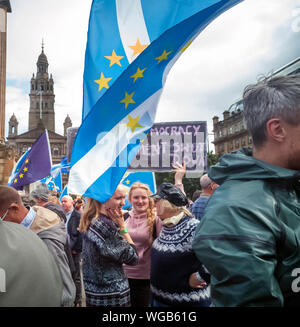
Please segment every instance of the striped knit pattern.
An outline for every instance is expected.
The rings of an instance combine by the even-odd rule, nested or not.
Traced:
[[[157,301],[165,304],[174,306],[195,307],[210,306],[210,290],[208,285],[201,289],[197,289],[189,287],[189,278],[191,274],[198,271],[202,278],[209,282],[209,277],[204,268],[195,255],[192,249],[192,242],[196,228],[199,222],[197,219],[186,216],[180,220],[178,224],[172,227],[164,226],[159,236],[153,243],[151,254],[151,289],[153,296]]]

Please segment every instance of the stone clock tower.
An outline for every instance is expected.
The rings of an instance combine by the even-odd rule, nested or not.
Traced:
[[[54,105],[55,99],[53,83],[52,74],[50,74],[50,79],[48,72],[48,61],[46,56],[44,52],[44,46],[42,43],[42,51],[38,58],[37,65],[37,69],[36,76],[31,77],[30,90],[30,95],[29,124],[28,129],[31,130],[37,128],[40,119],[41,119],[45,128],[49,131],[55,132],[55,122]]]

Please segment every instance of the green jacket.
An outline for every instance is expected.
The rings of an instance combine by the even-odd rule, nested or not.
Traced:
[[[215,191],[208,202],[203,219],[197,227],[193,244],[193,249],[199,259],[211,274],[211,290],[212,300],[215,306],[267,306],[300,305],[300,294],[295,287],[297,275],[292,276],[293,269],[300,268],[300,205],[299,201],[300,191],[300,172],[274,166],[253,158],[249,150],[245,149],[234,153],[224,155],[216,166],[211,167],[209,171],[210,178],[220,185]]]
[[[62,281],[56,264],[51,253],[41,239],[31,231],[16,223],[6,222],[0,220],[0,247],[1,251],[0,260],[0,307],[37,307],[60,306],[62,294]]]

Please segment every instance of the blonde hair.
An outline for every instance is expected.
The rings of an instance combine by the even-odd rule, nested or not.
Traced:
[[[50,195],[49,198],[49,202],[52,202],[60,205],[61,204],[59,198],[58,197],[54,195]]]
[[[85,205],[83,213],[81,217],[79,226],[78,230],[81,232],[86,232],[88,229],[93,219],[95,219],[99,216],[102,204],[98,201],[92,198],[87,198],[87,204]]]
[[[175,214],[172,216],[174,216],[178,215],[183,212],[186,216],[193,217],[192,213],[185,207],[183,206],[177,206],[173,204],[167,200],[165,199],[161,199],[161,205],[163,209],[166,209]]]
[[[130,188],[128,195],[128,199],[131,203],[131,199],[132,193],[135,189],[141,189],[145,190],[148,196],[149,201],[149,205],[146,212],[147,214],[147,223],[149,230],[149,239],[148,239],[150,246],[153,242],[153,233],[154,225],[156,218],[155,207],[153,199],[149,197],[152,193],[148,185],[144,184],[140,182],[134,182]]]

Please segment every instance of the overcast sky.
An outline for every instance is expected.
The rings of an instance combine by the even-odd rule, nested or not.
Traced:
[[[300,0],[246,0],[223,14],[210,24],[197,38],[176,63],[169,74],[157,112],[156,122],[181,121],[199,121],[206,120],[208,124],[208,132],[212,133],[212,117],[216,115],[221,118],[224,110],[241,97],[243,89],[247,84],[255,82],[260,75],[267,75],[285,65],[300,56]],[[83,72],[89,13],[92,0],[10,0],[12,12],[8,14],[6,113],[6,136],[8,132],[8,120],[14,112],[19,122],[19,134],[28,131],[28,122],[30,79],[37,69],[36,63],[41,50],[42,39],[44,39],[44,50],[49,62],[48,72],[52,73],[54,81],[56,122],[56,132],[63,135],[63,122],[68,113],[75,127],[81,124]]]

